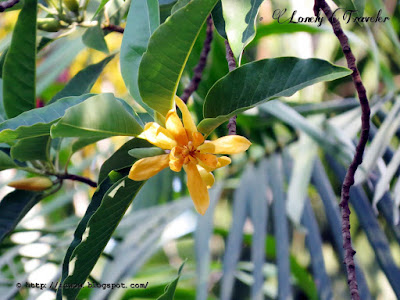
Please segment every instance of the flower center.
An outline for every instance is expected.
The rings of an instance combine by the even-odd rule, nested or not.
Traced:
[[[189,141],[188,144],[182,147],[183,148],[181,154],[183,159],[183,163],[186,164],[190,162],[190,161],[195,162],[197,161],[195,157],[196,157],[196,153],[200,152],[199,151],[198,149],[197,151],[192,142],[193,141]]]

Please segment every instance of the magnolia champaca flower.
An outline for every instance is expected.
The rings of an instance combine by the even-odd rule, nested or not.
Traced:
[[[182,122],[175,109],[171,109],[166,116],[165,128],[154,122],[147,123],[143,132],[139,137],[143,138],[159,148],[166,150],[170,150],[170,152],[165,154],[156,156],[143,158],[134,163],[129,174],[129,178],[136,181],[143,181],[155,175],[162,170],[169,166],[172,171],[179,172],[183,168],[187,174],[187,185],[188,189],[197,211],[203,215],[206,211],[209,205],[209,197],[207,189],[211,187],[214,183],[214,177],[211,172],[218,168],[226,166],[231,162],[230,158],[225,156],[218,157],[213,154],[236,154],[247,150],[251,144],[247,139],[241,136],[235,135],[226,136],[212,141],[205,141],[203,135],[198,131],[186,105],[177,95],[174,100],[182,113]]]

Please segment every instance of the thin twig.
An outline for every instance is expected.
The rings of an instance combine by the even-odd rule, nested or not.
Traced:
[[[103,30],[114,31],[114,32],[118,32],[122,34],[124,33],[124,28],[113,24],[108,24],[110,25],[104,26],[102,28]]]
[[[78,181],[87,184],[92,187],[96,188],[97,187],[97,183],[93,181],[88,178],[82,176],[71,174],[66,173],[64,174],[55,174],[56,177],[60,180],[69,180]]]
[[[236,69],[236,62],[231,48],[229,44],[228,40],[225,40],[226,52],[226,57],[228,64],[229,72],[230,72]],[[236,115],[230,118],[227,126],[228,128],[228,134],[231,135],[235,135],[236,133],[236,120],[237,116]]]
[[[14,6],[18,3],[19,3],[20,0],[10,0],[6,1],[0,2],[0,12],[4,12],[5,10]]]
[[[189,84],[185,89],[181,97],[182,100],[186,103],[191,95],[196,91],[202,78],[202,74],[204,69],[206,65],[208,55],[211,48],[211,44],[213,37],[213,23],[211,15],[207,19],[206,39],[205,39],[199,61],[197,65],[194,69],[194,74]]]
[[[359,71],[356,65],[356,60],[351,50],[347,37],[344,33],[339,22],[333,15],[332,11],[327,3],[323,0],[315,0],[314,10],[314,14],[317,15],[320,8],[327,17],[332,26],[333,30],[339,41],[343,52],[346,58],[348,67],[353,71],[352,76],[353,82],[357,91],[362,112],[361,118],[362,122],[360,138],[357,146],[355,155],[347,171],[342,187],[341,200],[340,205],[342,209],[342,229],[343,247],[345,251],[345,256],[344,261],[347,271],[348,284],[350,289],[351,296],[353,300],[359,300],[360,298],[356,276],[354,260],[353,256],[356,253],[352,247],[351,240],[349,215],[350,217],[349,200],[350,187],[354,184],[354,176],[358,167],[362,162],[363,155],[366,144],[368,140],[370,125],[370,109],[366,91],[361,79]]]

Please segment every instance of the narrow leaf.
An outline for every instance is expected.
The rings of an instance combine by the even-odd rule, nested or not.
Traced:
[[[0,171],[2,171],[7,169],[16,168],[18,167],[15,163],[11,157],[4,152],[0,150]]]
[[[184,261],[181,265],[178,271],[178,275],[176,279],[172,282],[166,286],[165,291],[161,296],[156,299],[158,300],[172,300],[174,299],[175,291],[177,287],[178,282],[180,278],[182,270],[186,261]]]
[[[109,54],[109,50],[106,42],[104,38],[104,33],[100,25],[101,24],[98,25],[90,28],[86,30],[87,31],[83,34],[82,39],[83,43],[88,47],[105,53],[105,54]]]
[[[51,125],[64,115],[67,109],[84,101],[94,95],[92,94],[85,94],[85,95],[74,97],[69,97],[61,99],[55,103],[38,109],[27,111],[16,117],[8,120],[0,124],[0,142],[8,143],[18,139],[32,137],[43,136],[49,134]]]
[[[197,283],[196,294],[196,300],[207,300],[208,292],[209,287],[208,287],[211,258],[211,252],[209,247],[209,243],[213,232],[214,226],[214,214],[215,208],[221,195],[222,189],[222,185],[216,185],[210,192],[210,205],[206,212],[204,216],[198,216],[197,226],[194,234],[195,244],[196,266]]]
[[[13,33],[11,44],[6,56],[3,69],[3,98],[5,111],[8,117],[12,118],[28,110],[35,108],[35,102],[36,96],[35,92],[36,60],[36,28],[37,6],[37,0],[25,0],[24,5],[18,17]]]
[[[278,97],[287,97],[293,95],[296,91],[319,82],[332,80],[346,76],[352,72],[349,69],[333,65],[326,61],[318,59],[301,59],[294,57],[280,57],[282,58],[266,59],[246,64],[236,69],[218,81],[211,89],[207,95],[204,105],[204,115],[205,119],[200,123],[198,127],[202,132],[207,134],[234,115],[244,111],[262,103]],[[244,91],[251,91],[250,95]]]
[[[326,271],[322,248],[323,245],[317,222],[309,199],[307,199],[304,206],[304,210],[301,221],[304,226],[307,230],[306,242],[310,255],[313,273],[314,275],[314,280],[317,284],[319,299],[324,300],[329,300],[333,299],[333,293],[331,284],[330,280]]]
[[[223,17],[223,14],[222,5],[221,1],[218,1],[214,8],[212,12],[212,16],[215,27],[220,36],[227,40],[227,37],[225,29],[225,21]]]
[[[222,9],[225,22],[225,29],[227,37],[233,53],[240,65],[241,56],[243,51],[247,44],[251,42],[255,35],[255,27],[256,17],[258,13],[259,7],[264,0],[222,0]]]
[[[114,54],[107,57],[98,63],[87,66],[86,68],[80,71],[70,80],[66,86],[51,99],[50,104],[64,97],[77,96],[84,94],[89,93],[98,78],[105,67],[115,56]]]
[[[233,221],[230,229],[228,238],[226,243],[226,247],[223,262],[223,275],[221,285],[220,300],[226,300],[231,299],[234,285],[236,267],[240,257],[241,247],[243,236],[243,228],[248,212],[249,193],[252,191],[249,185],[253,179],[254,165],[248,165],[243,174],[241,179],[240,184],[234,193],[233,200],[233,212],[232,219]]]
[[[128,16],[121,47],[120,61],[121,73],[125,83],[130,93],[134,99],[148,111],[151,112],[151,110],[141,99],[138,84],[139,66],[142,59],[143,55],[147,49],[150,37],[159,25],[160,23],[158,0],[138,0],[136,1],[132,1]]]
[[[0,202],[0,242],[3,241],[4,237],[10,233],[16,226],[19,222],[28,212],[32,207],[38,203],[41,198],[42,193],[30,192],[32,191],[15,190],[4,197]]]
[[[276,239],[277,267],[278,269],[278,299],[292,299],[292,288],[290,282],[289,243],[289,232],[285,206],[285,197],[283,187],[283,174],[282,157],[276,153],[270,159],[270,172],[275,176],[269,176],[269,183],[273,196],[273,200],[272,204],[273,208],[273,216],[274,232]]]
[[[196,39],[204,23],[217,1],[218,0],[193,0],[187,5],[172,15],[154,33],[151,37],[149,43],[148,48],[141,61],[139,71],[139,88],[142,99],[145,103],[163,116],[172,108],[179,81],[186,63]]]
[[[68,109],[65,114],[56,124],[52,125],[51,132],[52,138],[59,137],[96,137],[125,136],[133,136],[141,133],[142,129],[133,116],[126,110],[121,102],[114,98],[113,94],[100,94],[90,98],[84,102]]]
[[[131,180],[126,177],[124,177],[111,186],[103,196],[99,193],[101,203],[97,210],[92,214],[85,227],[81,226],[84,230],[80,236],[76,236],[71,246],[76,245],[70,257],[65,256],[63,274],[68,276],[63,280],[63,284],[83,284],[88,277],[123,216],[138,192],[142,186],[144,182],[138,182]],[[79,295],[80,288],[72,289],[59,289],[57,294],[58,298],[67,297],[67,299],[74,299]],[[68,270],[64,269],[68,263]]]
[[[38,160],[49,161],[49,149],[51,140],[49,135],[40,136],[31,138],[26,138],[18,140],[16,144],[11,147],[11,156],[15,159],[23,162],[33,160]]]

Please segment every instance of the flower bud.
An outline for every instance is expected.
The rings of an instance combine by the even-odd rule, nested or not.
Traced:
[[[38,30],[39,29],[48,32],[55,32],[59,31],[62,27],[59,21],[59,20],[52,18],[39,18],[37,21]]]
[[[49,188],[53,185],[53,183],[49,178],[45,177],[34,177],[32,178],[27,178],[10,182],[9,184],[8,182],[8,186],[13,187],[16,189],[22,190],[35,191],[41,191],[45,190]]]

